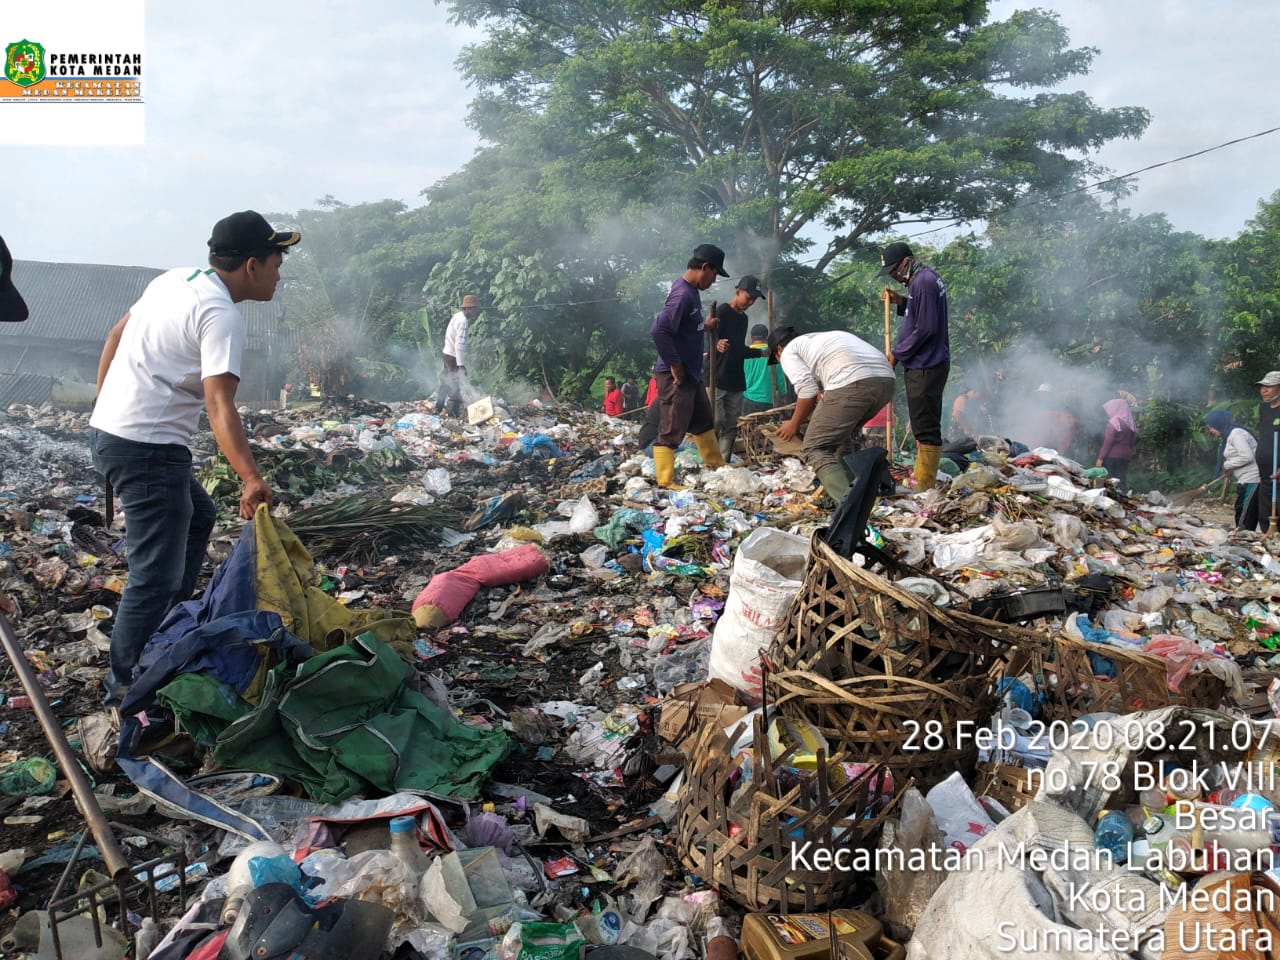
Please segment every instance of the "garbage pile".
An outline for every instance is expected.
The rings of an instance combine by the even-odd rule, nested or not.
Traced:
[[[1178,915],[1156,903],[1202,875],[1152,850],[1199,852],[1215,870],[1227,854],[1270,850],[1273,792],[1243,788],[1239,771],[1271,764],[1268,718],[1279,716],[1280,564],[1269,541],[1230,534],[1154,493],[1134,498],[1050,449],[1015,455],[1007,442],[987,437],[933,490],[868,500],[868,523],[847,555],[830,545],[831,507],[800,460],[778,454],[707,471],[690,445],[676,456],[682,490],[658,490],[631,423],[559,408],[494,404],[492,417],[474,425],[435,416],[427,404],[345,404],[243,414],[279,504],[244,527],[230,518],[212,549],[220,576],[153,637],[118,726],[98,705],[113,614],[128,575],[124,519],[107,522],[102,491],[88,464],[85,417],[13,408],[0,428],[17,445],[0,451],[0,608],[14,625],[44,695],[85,764],[95,798],[133,859],[169,858],[146,898],[130,892],[132,919],[104,905],[105,938],[47,915],[63,874],[87,886],[101,857],[33,713],[32,698],[8,675],[0,686],[1,903],[15,922],[8,949],[51,957],[52,926],[93,943],[91,955],[173,958],[247,955],[536,960],[630,947],[669,960],[736,949],[761,960],[837,935],[851,956],[992,956],[996,924],[1007,916],[1038,935],[1058,929],[1124,931],[1134,946],[1011,947],[1042,956],[1145,956]],[[1022,863],[975,865],[967,854],[1001,848],[1107,850],[1151,904],[1064,903],[1072,889],[1113,890],[1116,874]],[[197,451],[207,489],[230,511],[236,498],[206,434]],[[1252,833],[1214,834],[1228,809],[1261,816]]]

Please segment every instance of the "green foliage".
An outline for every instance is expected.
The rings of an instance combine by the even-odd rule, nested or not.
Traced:
[[[1222,314],[1217,349],[1222,381],[1234,395],[1257,395],[1256,381],[1269,371],[1280,367],[1276,344],[1280,339],[1280,190],[1259,203],[1258,213],[1237,238],[1219,249],[1219,265],[1226,278],[1226,306]]]

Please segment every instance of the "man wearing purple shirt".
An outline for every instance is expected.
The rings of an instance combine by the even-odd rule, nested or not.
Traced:
[[[895,242],[883,249],[881,269],[876,276],[888,276],[908,287],[906,296],[886,288],[883,295],[897,306],[898,315],[903,317],[897,338],[888,356],[891,366],[903,366],[911,429],[918,443],[914,477],[917,488],[925,490],[934,487],[942,446],[941,425],[943,394],[949,371],[949,343],[948,310],[945,286],[935,271],[915,258],[907,243]]]
[[[703,355],[705,331],[716,324],[714,320],[704,321],[700,293],[710,287],[719,276],[729,277],[723,266],[724,251],[710,243],[695,248],[683,276],[674,282],[665,304],[651,327],[651,336],[658,352],[655,373],[659,394],[661,417],[659,434],[654,442],[655,477],[660,488],[674,488],[675,451],[687,433],[694,433],[698,450],[706,466],[716,467],[725,465],[714,430],[714,416],[703,381]]]

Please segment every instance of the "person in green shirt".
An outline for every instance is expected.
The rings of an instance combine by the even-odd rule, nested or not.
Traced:
[[[776,384],[779,403],[784,403],[788,388],[785,376],[779,365],[769,365],[767,355],[763,352],[759,356],[747,358],[744,362],[744,372],[746,386],[743,397],[742,413],[746,415],[771,409],[775,406],[773,388]],[[750,329],[751,348],[763,350],[767,346],[768,328],[763,324],[756,324]]]

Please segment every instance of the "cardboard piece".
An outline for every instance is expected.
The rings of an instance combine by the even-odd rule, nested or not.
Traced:
[[[776,426],[773,427],[762,427],[761,432],[770,442],[778,454],[788,456],[800,456],[803,452],[803,439],[800,435],[788,440],[780,440],[776,434]]]
[[[727,727],[742,719],[749,712],[747,707],[736,705],[736,691],[726,682],[718,678],[702,682],[682,684],[675,687],[663,702],[658,723],[658,732],[664,739],[683,746],[692,742],[705,726],[711,725],[717,728]]]
[[[468,405],[467,412],[469,425],[475,425],[486,421],[494,416],[493,396],[486,396]]]

